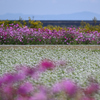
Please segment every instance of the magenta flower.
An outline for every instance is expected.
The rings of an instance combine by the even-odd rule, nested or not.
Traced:
[[[84,91],[85,94],[88,95],[92,95],[94,93],[98,92],[99,88],[99,84],[95,83],[91,83],[90,86],[87,87]]]
[[[25,95],[33,91],[34,90],[32,84],[28,82],[23,84],[18,88],[18,93],[22,95]]]
[[[54,65],[53,61],[47,59],[43,60],[40,64],[41,69],[40,67],[40,69],[44,70],[49,69],[53,69],[55,67],[55,63]]]
[[[1,87],[3,82],[4,82],[2,77],[0,77],[0,87]]]
[[[23,73],[19,72],[14,74],[13,73],[14,77],[12,81],[12,82],[16,82],[24,80],[26,77],[27,76]]]
[[[36,69],[34,68],[27,68],[26,73],[28,76],[32,76],[36,73]]]
[[[45,93],[43,92],[37,92],[39,93],[34,93],[36,94],[29,99],[30,100],[48,100]]]
[[[70,97],[74,96],[77,91],[78,88],[77,87],[75,83],[70,80],[66,80],[62,82],[62,85],[64,90]]]
[[[22,97],[24,96],[19,96],[14,100],[29,100],[29,97],[26,96]]]
[[[16,71],[18,71],[19,75],[21,73],[26,76],[29,74],[32,74],[32,72],[30,72],[30,67],[26,65],[17,65],[16,67]],[[31,69],[31,71],[32,71],[32,70]]]
[[[61,83],[58,83],[54,84],[54,85],[52,89],[53,92],[56,93],[61,92],[63,89],[63,87]]]
[[[17,70],[18,72],[13,73],[9,73],[5,74],[1,77],[0,78],[0,100],[56,100],[60,99],[58,95],[58,98],[56,92],[57,93],[62,92],[60,93],[64,92],[66,96],[66,100],[68,97],[68,100],[74,99],[77,100],[95,100],[94,96],[93,98],[93,93],[97,93],[99,89],[99,84],[95,82],[94,84],[94,80],[91,79],[90,81],[91,81],[90,85],[85,89],[78,87],[73,81],[69,80],[64,80],[60,82],[53,85],[52,90],[51,88],[47,88],[44,86],[38,84],[38,85],[35,86],[37,87],[33,87],[33,84],[29,83],[30,82],[25,82],[28,77],[26,76],[33,76],[37,75],[38,71],[40,71],[40,69],[44,70],[48,69],[52,69],[54,68],[56,64],[50,60],[46,59],[45,59],[38,65],[34,67],[36,68],[32,68],[28,66],[17,66]],[[66,63],[58,60],[59,64],[63,65]],[[58,99],[55,99],[56,96]],[[40,75],[40,72],[39,73]]]
[[[27,76],[33,76],[31,75],[35,74],[36,70],[35,68],[32,68],[28,66],[24,65],[20,66],[16,66],[16,69],[20,71],[18,72],[20,72],[26,75]]]
[[[92,97],[88,97],[84,96],[86,97],[82,97],[81,100],[96,100],[96,99]]]
[[[9,84],[13,83],[11,82],[15,82],[15,80],[16,80],[14,75],[10,73],[6,73],[8,74],[4,74],[3,77],[3,82]]]
[[[6,85],[2,87],[3,92],[8,95],[11,96],[12,96],[14,92],[14,87],[13,89],[12,85]]]

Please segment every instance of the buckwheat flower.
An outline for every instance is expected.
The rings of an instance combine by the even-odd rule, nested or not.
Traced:
[[[70,80],[66,80],[62,82],[62,85],[64,90],[70,97],[74,96],[77,91],[77,85],[73,82]]]
[[[28,82],[27,82],[23,84],[18,88],[18,93],[22,95],[26,95],[28,93],[32,92],[34,90],[32,84]]]
[[[60,66],[65,66],[66,65],[66,61],[62,60],[60,60],[55,63]]]

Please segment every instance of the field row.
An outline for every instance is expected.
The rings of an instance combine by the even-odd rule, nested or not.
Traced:
[[[91,50],[89,49],[94,50],[100,50],[100,46],[98,45],[0,45],[0,49],[12,49],[12,48],[16,49],[20,48],[25,49],[32,49],[37,48],[46,49],[50,49],[51,48],[52,49],[56,48],[69,49],[76,49],[80,50],[84,49]]]
[[[21,48],[15,49],[1,49],[0,52],[0,73],[1,77],[4,73],[10,72],[14,72],[15,70],[15,66],[18,65],[25,65],[30,66],[33,68],[38,64],[39,64],[40,61],[44,59],[49,59],[56,63],[57,67],[56,68],[52,70],[48,70],[41,74],[40,73],[40,77],[36,80],[34,78],[34,82],[33,80],[30,80],[31,83],[32,81],[34,85],[41,84],[50,87],[57,82],[61,81],[63,79],[70,79],[72,80],[82,87],[83,87],[87,86],[88,82],[87,80],[92,77],[93,78],[97,80],[100,84],[100,74],[99,70],[100,66],[100,52],[99,50],[93,51],[95,50],[89,50],[85,49],[81,50],[75,49],[70,49],[60,48],[56,47],[58,48],[47,48],[49,49],[43,48],[38,48],[22,49]],[[99,100],[98,98],[100,98],[100,94],[98,93],[95,97]]]
[[[8,44],[15,45],[72,45],[70,44],[75,45],[79,45],[84,44],[84,45],[88,44],[95,45],[93,44],[98,45],[100,44],[100,32],[98,31],[93,31],[89,30],[87,32],[85,28],[77,28],[73,27],[61,28],[58,27],[58,30],[55,29],[51,30],[48,28],[29,28],[26,26],[20,27],[17,23],[16,25],[12,24],[8,27],[4,27],[4,25],[3,23],[0,27],[0,42],[1,46],[3,44],[10,45]]]

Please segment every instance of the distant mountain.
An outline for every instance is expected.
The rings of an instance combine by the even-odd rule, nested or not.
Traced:
[[[7,20],[5,19],[12,20],[18,20],[22,18],[22,20],[28,20],[29,16],[31,19],[38,20],[93,20],[94,16],[95,18],[96,16],[97,20],[100,20],[100,14],[98,14],[90,12],[80,12],[71,14],[66,14],[52,15],[27,15],[19,13],[15,14],[9,13],[2,15],[0,15],[0,20]]]

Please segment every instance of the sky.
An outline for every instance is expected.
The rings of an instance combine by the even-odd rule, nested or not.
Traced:
[[[100,14],[100,0],[0,0],[0,15],[2,15],[8,13],[15,13],[13,14],[17,13],[26,14],[41,15],[50,15],[54,14],[52,15],[65,14],[70,14],[80,12],[87,11],[95,13]]]

